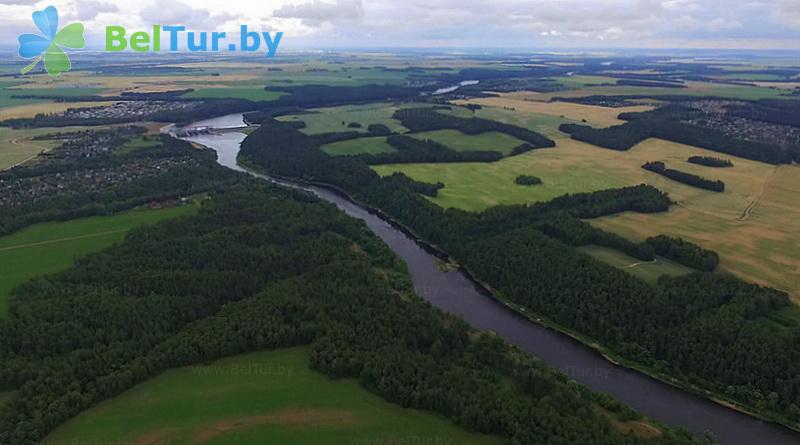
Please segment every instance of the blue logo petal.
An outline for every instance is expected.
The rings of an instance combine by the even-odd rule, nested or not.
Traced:
[[[45,51],[50,44],[50,39],[34,34],[23,34],[18,37],[19,43],[19,49],[18,53],[20,57],[28,59],[36,57],[45,52]]]
[[[58,28],[58,14],[56,8],[52,6],[49,6],[42,11],[35,11],[32,16],[34,22],[44,36],[52,40],[57,32]]]

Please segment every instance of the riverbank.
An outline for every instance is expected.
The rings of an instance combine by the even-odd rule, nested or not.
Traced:
[[[608,393],[652,419],[664,424],[683,427],[701,436],[711,430],[722,444],[800,444],[800,436],[783,423],[755,414],[680,380],[624,359],[589,339],[529,312],[505,298],[498,292],[479,280],[466,268],[440,248],[427,242],[412,231],[380,210],[364,205],[343,190],[326,184],[262,175],[258,167],[244,159],[236,162],[240,141],[213,139],[209,143],[221,142],[218,147],[210,147],[220,153],[220,163],[227,166],[282,185],[308,191],[333,204],[349,215],[365,221],[368,227],[398,254],[407,264],[418,295],[441,309],[460,316],[477,329],[493,331],[510,343],[593,390]],[[442,272],[441,261],[458,269],[457,273]],[[417,252],[424,252],[430,259]]]

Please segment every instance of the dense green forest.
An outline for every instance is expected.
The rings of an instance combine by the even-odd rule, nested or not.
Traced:
[[[627,359],[647,368],[711,390],[754,411],[793,423],[800,421],[800,326],[772,322],[771,317],[791,303],[785,293],[749,284],[731,276],[698,272],[681,278],[663,278],[652,286],[570,247],[595,243],[612,247],[643,259],[652,259],[656,249],[649,243],[635,243],[605,233],[578,220],[629,211],[644,212],[666,211],[672,203],[666,195],[647,185],[560,197],[544,204],[493,207],[481,213],[441,208],[418,195],[410,179],[380,178],[362,160],[331,157],[301,138],[293,127],[270,123],[250,135],[243,144],[242,157],[275,175],[331,184],[400,221],[420,237],[446,251],[505,298],[573,332],[579,333]],[[654,244],[661,252],[708,270],[711,266],[709,255],[686,246]]]
[[[717,253],[703,248],[695,244],[682,239],[660,235],[660,236],[648,238],[646,242],[653,247],[655,253],[691,268],[708,272],[713,272],[719,264],[720,260]]]
[[[515,444],[540,444],[665,445],[701,444],[705,442],[667,428],[658,438],[644,439],[618,433],[595,406],[617,407],[622,416],[637,418],[628,410],[590,392],[490,334],[476,334],[462,320],[444,314],[415,296],[403,265],[363,224],[303,193],[288,191],[241,177],[239,185],[215,194],[197,215],[135,230],[122,244],[80,260],[70,270],[33,281],[14,292],[8,318],[0,321],[0,388],[17,392],[0,411],[0,444],[35,444],[57,425],[99,401],[113,396],[164,370],[249,351],[306,344],[312,344],[312,367],[330,376],[356,378],[367,389],[398,405],[436,412],[470,430],[500,436]]]

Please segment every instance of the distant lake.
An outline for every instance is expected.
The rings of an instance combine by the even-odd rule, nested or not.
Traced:
[[[460,88],[464,86],[476,85],[480,82],[477,80],[467,80],[461,82],[457,85],[452,86],[438,89],[431,94],[434,95],[439,95],[449,93],[455,91]]]

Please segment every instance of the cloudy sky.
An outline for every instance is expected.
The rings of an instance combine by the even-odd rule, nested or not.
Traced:
[[[74,20],[85,23],[89,41],[99,46],[106,25],[123,25],[131,32],[157,24],[186,25],[188,30],[234,32],[240,23],[265,31],[284,31],[283,48],[401,47],[470,48],[492,47],[536,49],[557,48],[671,48],[800,49],[800,0],[427,0],[45,0],[0,0],[0,37],[3,45],[14,46],[18,33],[35,31],[31,19],[31,12],[52,4],[59,9],[62,25]]]

